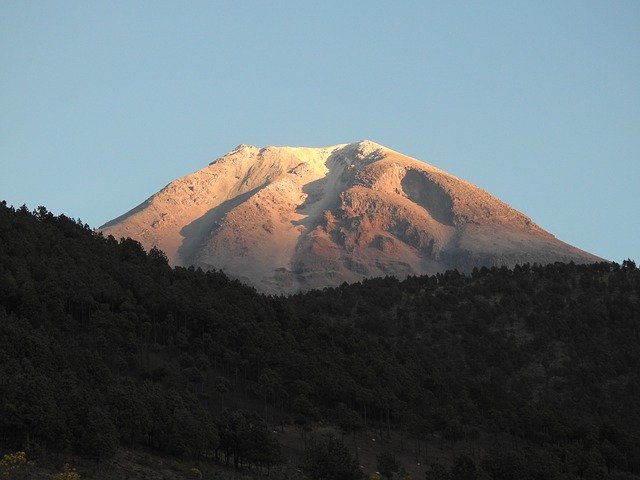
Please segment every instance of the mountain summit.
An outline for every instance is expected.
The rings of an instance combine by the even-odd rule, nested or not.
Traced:
[[[594,262],[601,259],[556,239],[525,216],[483,190],[439,169],[370,141],[319,148],[263,147],[241,145],[198,171],[174,181],[132,210],[100,227],[105,235],[135,238],[147,249],[155,246],[163,250],[173,265],[193,265],[208,269],[220,269],[266,293],[288,293],[360,280],[367,277],[431,274],[449,269],[469,271],[476,266],[512,266],[517,263]]]

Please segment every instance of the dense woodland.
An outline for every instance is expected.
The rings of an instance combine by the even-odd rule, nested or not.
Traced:
[[[529,265],[475,270],[468,277],[455,271],[433,276],[379,279],[287,297],[266,297],[218,272],[169,267],[162,251],[145,252],[137,241],[102,237],[80,221],[53,215],[42,206],[34,212],[0,203],[0,447],[5,451],[74,452],[103,462],[119,448],[148,448],[166,455],[196,457],[250,471],[265,472],[285,460],[271,429],[284,421],[311,432],[315,425],[334,425],[344,433],[344,440],[309,435],[309,450],[301,464],[307,477],[325,480],[359,478],[358,468],[346,446],[363,431],[376,431],[380,437],[400,434],[409,442],[469,440],[478,444],[479,457],[460,456],[448,464],[426,466],[426,478],[477,479],[640,479],[640,272],[632,261],[622,263]],[[391,457],[381,459],[383,477],[400,476]]]

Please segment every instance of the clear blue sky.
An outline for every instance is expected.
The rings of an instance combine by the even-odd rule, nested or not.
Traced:
[[[174,1],[0,1],[0,197],[13,204],[44,205],[55,213],[64,213],[96,227],[131,208],[175,178],[197,170],[239,144],[320,146],[368,139],[423,160],[477,184],[523,212],[561,239],[611,260],[640,259],[640,1],[502,1],[498,2],[354,1]]]

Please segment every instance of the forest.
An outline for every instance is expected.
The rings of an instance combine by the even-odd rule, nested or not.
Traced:
[[[263,295],[220,272],[169,266],[165,254],[156,249],[146,252],[135,240],[104,237],[80,221],[52,213],[42,206],[33,211],[0,203],[0,454],[22,450],[36,457],[44,452],[71,453],[105,464],[120,449],[147,449],[169,457],[192,458],[267,477],[285,463],[300,466],[300,478],[319,480],[370,478],[409,478],[391,452],[378,458],[378,474],[358,468],[353,447],[366,431],[382,439],[396,435],[419,450],[435,442],[466,442],[474,447],[474,455],[461,453],[447,460],[426,459],[418,479],[640,479],[640,271],[631,259],[622,263],[523,265],[512,268],[480,268],[467,275],[454,271],[402,280],[386,277],[283,297]],[[293,425],[304,435],[305,456],[288,459],[273,431]],[[319,435],[320,427],[330,427],[340,435]]]

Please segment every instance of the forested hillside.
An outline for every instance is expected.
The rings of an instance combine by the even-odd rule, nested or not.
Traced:
[[[148,448],[165,455],[203,459],[266,474],[272,466],[287,461],[272,431],[275,424],[295,424],[309,435],[310,444],[320,451],[312,433],[319,425],[334,425],[344,432],[347,445],[362,432],[376,431],[379,437],[398,435],[415,445],[463,439],[476,446],[477,456],[462,455],[441,465],[422,465],[428,478],[552,479],[567,478],[640,478],[640,272],[632,261],[589,265],[560,264],[475,270],[470,277],[451,272],[431,277],[385,278],[287,297],[266,297],[218,272],[169,267],[162,251],[145,252],[137,242],[102,237],[80,222],[45,210],[16,209],[0,203],[0,444],[2,451],[73,452],[104,462],[119,448]],[[301,466],[310,478],[356,478],[319,476],[317,459],[306,457]]]

